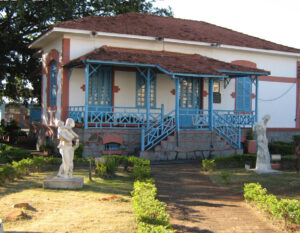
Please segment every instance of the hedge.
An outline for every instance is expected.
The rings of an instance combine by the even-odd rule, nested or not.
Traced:
[[[244,185],[244,197],[247,202],[253,202],[261,209],[269,213],[276,218],[283,219],[287,222],[291,223],[300,224],[300,201],[298,200],[282,199],[278,200],[274,195],[268,194],[266,189],[262,187],[259,183],[255,184],[256,183],[249,183]]]
[[[277,154],[286,155],[290,155],[295,153],[295,144],[292,142],[288,142],[277,141],[273,142],[270,142],[268,145],[270,153],[271,154]]]
[[[134,184],[134,189],[132,192],[133,199],[133,204],[137,219],[138,223],[138,233],[150,232],[154,232],[169,233],[174,232],[171,227],[169,223],[169,215],[165,212],[166,204],[156,199],[156,192],[157,190],[154,184],[154,180],[148,180],[144,181],[136,181]]]

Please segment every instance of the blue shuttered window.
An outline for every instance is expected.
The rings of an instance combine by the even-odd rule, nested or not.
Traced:
[[[101,67],[89,77],[89,98],[88,96],[89,101],[89,105],[90,105],[111,106],[112,86],[112,71],[111,67]]]
[[[57,90],[56,92],[57,86],[57,63],[56,61],[52,61],[50,64],[50,106],[56,106],[56,102]]]
[[[236,110],[239,111],[250,112],[251,110],[251,98],[252,84],[251,79],[250,77],[246,77],[244,78],[236,78],[236,84],[237,82],[236,89]]]
[[[180,82],[179,89],[180,107],[183,108],[200,108],[200,90],[201,92],[200,85],[200,80],[195,78],[185,78]]]
[[[138,107],[142,107],[142,108],[146,107],[146,95],[147,97],[146,88],[146,80],[140,73],[136,73],[136,106]],[[155,105],[156,93],[156,75],[153,75],[150,82],[150,107],[155,108],[156,104]]]

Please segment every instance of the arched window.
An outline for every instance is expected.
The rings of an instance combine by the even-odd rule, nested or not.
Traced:
[[[57,63],[56,61],[52,61],[50,64],[50,96],[50,106],[56,106],[56,100],[57,92],[56,94],[57,84]]]

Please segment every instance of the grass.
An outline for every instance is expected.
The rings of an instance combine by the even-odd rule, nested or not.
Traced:
[[[75,191],[71,190],[43,190],[42,185],[43,179],[48,176],[55,175],[57,172],[50,172],[34,173],[31,175],[0,187],[0,219],[4,220],[4,231],[49,232],[116,232],[129,233],[137,231],[137,225],[131,202],[130,192],[133,188],[133,181],[127,173],[118,172],[115,178],[104,180],[93,176],[93,181],[88,180],[88,170],[75,170],[74,176],[84,176],[84,186],[82,190]],[[24,211],[32,218],[13,222],[5,221],[6,215],[12,210],[11,205],[21,202],[28,202],[34,209]],[[102,200],[115,194],[118,198],[111,200]]]
[[[243,192],[244,183],[259,183],[265,188],[267,188],[268,192],[273,194],[279,198],[285,198],[296,199],[300,200],[300,174],[297,175],[295,171],[284,171],[283,174],[257,174],[253,172],[242,169],[218,169],[208,173],[206,173],[212,181],[217,184],[228,187],[230,191],[236,194],[242,194]],[[225,173],[229,173],[228,182],[221,176]]]

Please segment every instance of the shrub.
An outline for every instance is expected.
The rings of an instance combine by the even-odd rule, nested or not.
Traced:
[[[296,144],[300,143],[300,135],[294,135],[293,138],[295,144]]]
[[[244,184],[244,197],[247,202],[253,201],[258,207],[268,212],[274,216],[278,218],[283,218],[287,222],[299,224],[300,222],[300,201],[298,200],[282,199],[278,200],[274,195],[267,194],[267,190],[261,187],[260,183],[254,184],[256,183],[251,183],[247,184]]]
[[[215,158],[216,166],[218,168],[244,168],[245,166],[245,164],[249,164],[252,167],[254,167],[256,163],[256,155],[251,154],[247,154],[241,155],[234,154],[234,155],[223,157],[221,157]]]
[[[269,150],[271,154],[275,154],[288,155],[294,154],[295,148],[295,147],[294,143],[290,142],[287,142],[278,141],[274,142],[270,142],[268,146],[269,146]]]
[[[75,150],[74,154],[74,158],[77,159],[83,158],[83,151],[84,147],[81,143],[78,148]]]
[[[97,162],[96,165],[96,173],[100,175],[102,177],[112,177],[115,173],[118,165],[115,158],[110,156],[102,156],[102,162]]]
[[[151,171],[150,168],[150,161],[148,160],[135,157],[131,157],[130,160],[131,161],[133,161],[133,170],[134,178],[137,180],[144,180],[150,178]]]
[[[215,159],[210,160],[206,159],[202,160],[202,169],[205,171],[213,171],[216,165],[215,160]]]
[[[133,199],[132,197],[135,212],[137,217],[139,228],[138,232],[173,232],[169,224],[169,215],[165,212],[166,205],[155,198],[157,189],[152,181],[136,181],[134,184],[134,189],[132,193]]]
[[[222,171],[221,173],[221,177],[226,184],[229,184],[231,182],[230,173],[225,171]]]
[[[7,181],[8,179],[8,181],[12,181],[17,177],[17,173],[16,171],[11,164],[6,164],[1,167],[0,168],[0,183],[3,183]]]
[[[5,146],[5,149],[1,152],[0,157],[0,161],[6,163],[12,163],[12,161],[19,161],[25,158],[27,158],[31,157],[31,155],[29,151],[22,149],[14,147],[9,146]]]

